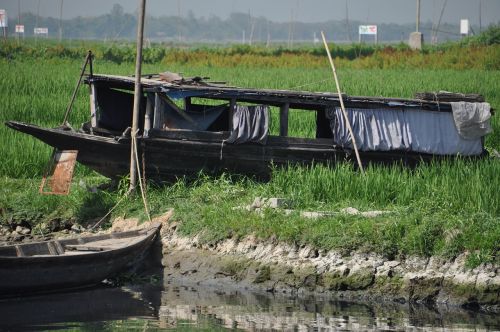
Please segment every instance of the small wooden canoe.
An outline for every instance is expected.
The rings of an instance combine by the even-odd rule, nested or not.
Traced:
[[[18,295],[37,292],[50,292],[93,285],[132,267],[142,259],[157,236],[162,224],[156,223],[145,229],[124,232],[104,234],[76,238],[12,245],[0,247],[0,295]]]

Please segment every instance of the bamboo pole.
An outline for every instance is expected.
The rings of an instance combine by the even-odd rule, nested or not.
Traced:
[[[334,63],[330,53],[326,39],[323,31],[321,31],[323,41],[329,60],[332,70],[336,85],[337,90],[342,111],[351,137],[358,165],[360,169],[362,174],[364,174],[364,170],[361,161],[354,134],[345,108],[341,91]]]
[[[78,91],[87,66],[91,60],[92,54],[90,50],[89,50],[85,59],[85,61],[80,74],[78,81],[66,110],[62,124],[63,125],[67,125],[67,121],[76,97],[76,95]]]
[[[134,97],[134,102],[131,134],[133,142],[135,142],[138,129],[139,115],[141,96],[141,75],[142,53],[145,10],[146,0],[140,0],[138,23],[137,31],[136,52],[135,80]],[[137,158],[133,143],[131,142],[130,177],[130,190],[135,190],[136,187],[138,171],[136,167],[135,159]]]

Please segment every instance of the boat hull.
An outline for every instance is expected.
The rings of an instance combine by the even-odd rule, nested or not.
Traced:
[[[344,161],[356,163],[353,151],[332,146],[330,139],[306,139],[269,136],[266,146],[253,143],[236,145],[223,143],[224,136],[208,137],[194,133],[174,133],[138,138],[138,146],[141,168],[144,164],[147,179],[162,180],[170,180],[180,177],[198,175],[201,171],[211,174],[219,174],[224,172],[247,175],[261,179],[269,179],[273,167],[298,164],[302,165],[323,164],[332,165]],[[24,133],[29,134],[60,150],[78,150],[78,161],[101,174],[111,178],[117,178],[129,174],[130,152],[130,138],[117,139],[61,129],[49,129],[19,122],[9,121],[7,126]],[[411,167],[424,160],[441,159],[446,156],[440,156],[402,151],[389,151],[385,152],[361,152],[361,159],[364,165],[371,163],[391,164],[397,162]]]
[[[159,228],[158,226],[147,232],[141,239],[128,246],[111,250],[68,255],[64,254],[58,255],[33,255],[22,257],[10,257],[0,255],[0,274],[1,278],[0,289],[0,295],[4,296],[21,295],[44,292],[51,292],[84,287],[97,284],[106,279],[130,268],[137,264],[145,255],[156,238]],[[34,248],[38,244],[41,248],[45,243],[36,244],[27,244]]]

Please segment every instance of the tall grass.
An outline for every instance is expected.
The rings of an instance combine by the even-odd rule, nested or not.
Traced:
[[[1,106],[0,121],[17,120],[29,122],[45,126],[56,126],[60,124],[81,66],[81,62],[76,60],[60,60],[52,59],[41,62],[33,60],[14,60],[0,59],[0,86]],[[456,71],[452,70],[387,70],[371,69],[359,70],[339,68],[339,74],[343,90],[350,95],[363,95],[397,97],[411,97],[415,91],[428,91],[443,90],[483,94],[495,109],[500,109],[500,72],[479,70]],[[145,65],[144,72],[153,73],[167,70],[182,72],[185,76],[196,75],[208,76],[215,80],[224,80],[233,85],[260,88],[290,89],[316,91],[335,91],[326,62],[324,68],[308,68],[306,63],[303,68],[251,68],[245,67],[227,68],[202,66],[198,67],[187,64],[172,63],[167,66],[162,64]],[[46,146],[28,136],[16,133],[0,125],[0,137],[3,146],[0,150],[0,175],[15,177],[31,177],[40,175],[50,152]],[[291,135],[299,137],[314,137],[314,115],[306,112],[292,111],[289,130]],[[78,95],[71,118],[71,123],[76,127],[88,119],[88,90],[83,86]],[[95,62],[95,72],[119,74],[129,74],[133,72],[133,63],[128,63],[120,65],[109,62]],[[490,149],[500,150],[500,132],[497,130],[486,138],[486,146]],[[278,112],[275,108],[272,114],[271,133],[276,134],[278,130]],[[493,116],[493,128],[500,128],[499,116]]]
[[[321,248],[356,249],[362,248],[389,254],[452,255],[465,251],[471,252],[478,262],[497,261],[500,239],[500,163],[495,158],[475,161],[458,161],[423,165],[411,170],[399,166],[387,167],[368,167],[366,176],[362,176],[349,165],[340,164],[333,168],[318,166],[307,168],[294,167],[274,171],[271,181],[265,184],[227,176],[213,178],[201,176],[195,183],[180,181],[169,187],[149,187],[153,213],[159,213],[169,206],[177,208],[177,217],[183,221],[180,228],[186,234],[202,233],[208,242],[232,235],[256,234],[262,237],[276,236],[284,241],[312,244]],[[50,155],[50,149],[31,137],[17,133],[0,124],[0,175],[3,179],[0,194],[0,218],[3,222],[25,218],[36,222],[61,215],[81,220],[102,216],[121,195],[117,192],[102,192],[92,194],[76,183],[72,185],[72,195],[65,197],[40,196],[36,194],[36,184]],[[83,53],[80,59],[54,59],[0,58],[0,121],[19,120],[46,126],[56,126],[60,124],[83,60]],[[500,71],[469,69],[461,70],[420,68],[383,70],[345,68],[342,64],[338,69],[343,90],[348,94],[396,97],[411,97],[415,91],[443,90],[483,94],[495,109],[500,109]],[[237,86],[318,91],[335,91],[327,61],[319,66],[305,62],[287,67],[239,66],[233,68],[181,61],[177,62],[146,64],[143,72],[155,73],[167,70],[180,72],[187,76],[207,76]],[[371,220],[355,217],[340,216],[314,221],[303,219],[297,214],[288,217],[274,212],[267,212],[266,219],[244,211],[235,211],[233,206],[249,204],[255,196],[278,196],[291,199],[297,209],[336,211],[349,205],[362,209],[391,210],[391,214]],[[313,114],[295,111],[291,115],[289,134],[300,137],[314,136],[315,119]],[[70,121],[75,128],[87,120],[89,109],[87,89],[84,85],[78,95]],[[128,62],[95,61],[95,72],[128,75],[133,72],[133,64]],[[129,199],[116,210],[115,215],[141,215],[141,201]],[[497,114],[492,121],[495,132],[486,138],[486,148],[500,150],[500,121]],[[103,182],[102,178],[89,178],[90,171],[80,166],[76,177],[90,184]],[[272,109],[271,133],[278,133],[278,110]]]

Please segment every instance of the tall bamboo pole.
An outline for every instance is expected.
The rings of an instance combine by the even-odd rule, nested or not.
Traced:
[[[355,138],[344,104],[342,95],[334,63],[330,53],[326,39],[323,31],[321,31],[323,41],[329,60],[332,70],[336,86],[341,107],[348,130],[350,134],[354,149],[358,165],[360,169],[362,174],[364,174],[364,171],[359,154]]]
[[[137,157],[133,142],[135,142],[138,129],[139,115],[140,103],[142,94],[141,87],[141,75],[142,53],[144,26],[146,0],[140,0],[140,4],[138,21],[136,45],[136,56],[135,77],[134,98],[134,102],[131,134],[132,138],[131,143],[130,175],[130,190],[135,190],[137,181],[138,170],[137,170],[135,161]]]

